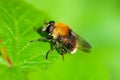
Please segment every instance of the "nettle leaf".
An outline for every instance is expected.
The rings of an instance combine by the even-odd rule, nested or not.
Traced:
[[[33,6],[27,4],[19,0],[9,0],[11,1],[6,0],[2,0],[1,2],[0,0],[0,40],[2,41],[0,45],[0,47],[1,51],[3,47],[5,48],[6,52],[3,51],[3,54],[5,54],[7,63],[10,64],[9,60],[7,59],[10,59],[12,68],[9,68],[9,66],[5,63],[4,58],[5,57],[0,56],[0,66],[1,64],[0,72],[2,74],[1,72],[4,72],[5,74],[10,73],[8,72],[13,70],[9,70],[12,69],[17,73],[21,73],[21,72],[17,70],[19,69],[23,71],[26,70],[42,69],[44,70],[45,68],[46,70],[49,65],[49,64],[53,63],[55,58],[56,58],[58,54],[54,54],[49,55],[49,60],[45,60],[45,57],[46,53],[50,46],[49,43],[43,42],[38,42],[30,43],[30,39],[31,40],[41,37],[38,33],[33,30],[33,27],[38,27],[43,26],[43,22],[44,20],[48,21],[52,19],[48,16],[48,15],[41,11],[36,10]],[[2,71],[2,66],[3,68],[4,71]],[[4,67],[3,66],[3,65],[7,67],[6,68]],[[17,80],[19,79],[14,79]]]

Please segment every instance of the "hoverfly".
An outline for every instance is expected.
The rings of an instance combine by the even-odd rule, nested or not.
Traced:
[[[45,26],[43,27],[41,31],[45,32],[50,37],[40,38],[36,40],[32,40],[31,42],[40,41],[52,41],[53,45],[52,43],[53,47],[52,46],[50,50],[48,50],[48,52],[46,54],[46,59],[48,59],[48,54],[52,52],[53,50],[57,50],[59,54],[63,55],[62,56],[63,61],[64,59],[64,54],[71,53],[69,54],[73,54],[79,49],[84,52],[90,52],[91,48],[91,45],[85,40],[79,36],[69,28],[69,26],[63,23],[58,23],[53,21],[49,21],[47,24],[45,21]]]

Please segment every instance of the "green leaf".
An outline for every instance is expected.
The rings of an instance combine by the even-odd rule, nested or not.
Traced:
[[[0,79],[3,80],[25,80],[23,73],[22,75],[23,72],[19,69],[15,67],[12,67],[10,68],[4,65],[0,65]],[[19,76],[18,77],[18,75],[19,75]]]
[[[7,52],[6,53],[6,57],[7,55],[12,64],[12,68],[9,68],[9,66],[1,63],[1,65],[7,66],[5,67],[7,68],[2,67],[1,69],[0,67],[0,74],[4,75],[4,76],[1,76],[0,78],[3,77],[10,75],[6,73],[10,73],[10,71],[12,75],[16,76],[20,74],[21,74],[21,72],[25,70],[26,71],[37,69],[41,69],[43,70],[47,69],[48,66],[54,62],[54,60],[57,56],[53,54],[54,55],[49,55],[49,60],[45,60],[45,56],[48,49],[49,51],[49,43],[41,42],[30,43],[30,39],[31,40],[41,37],[38,33],[33,30],[33,27],[38,27],[43,26],[44,19],[45,20],[49,21],[51,18],[46,14],[42,11],[39,10],[39,11],[34,8],[33,6],[29,5],[22,1],[14,0],[9,1],[7,0],[4,0],[0,1],[0,38],[2,41],[2,45],[1,43],[0,48],[5,47]],[[4,59],[0,57],[0,62],[4,62]],[[22,71],[18,71],[19,68]],[[16,78],[15,80],[20,80]],[[14,75],[12,72],[15,72]],[[5,79],[0,79],[3,80]],[[22,80],[24,79],[19,79]],[[4,74],[3,73],[4,71]]]

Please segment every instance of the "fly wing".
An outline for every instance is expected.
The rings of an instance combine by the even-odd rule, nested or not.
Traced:
[[[90,44],[85,40],[79,36],[78,39],[79,43],[78,41],[79,45],[78,49],[79,49],[85,52],[91,52],[91,48],[92,48]]]
[[[87,53],[91,52],[91,48],[92,48],[90,44],[80,36],[73,32],[74,36],[75,34],[78,41],[78,49],[84,52],[88,52]]]

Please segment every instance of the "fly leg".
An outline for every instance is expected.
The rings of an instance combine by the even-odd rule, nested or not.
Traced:
[[[62,43],[56,42],[55,45],[55,47],[60,55],[62,56],[62,60],[64,61],[64,54],[68,53],[67,52],[67,49],[65,47]]]
[[[48,58],[48,54],[52,52],[52,51],[56,49],[57,48],[51,48],[46,54],[46,61]]]
[[[64,54],[68,53],[67,52],[67,50],[63,48],[60,49],[60,54],[62,55],[62,59],[64,62]]]
[[[47,37],[49,38],[39,38],[35,40],[31,40],[30,42],[43,41],[47,41],[51,42],[53,40],[52,37]],[[46,54],[46,61],[48,58],[48,54],[54,50],[55,49],[52,45],[51,48]]]
[[[62,54],[62,59],[64,62],[64,54]]]
[[[52,39],[52,37],[48,38],[39,38],[35,40],[31,40],[30,42],[42,41],[51,41]]]

